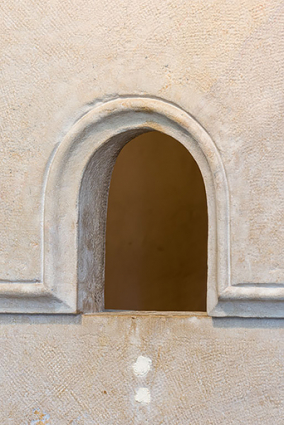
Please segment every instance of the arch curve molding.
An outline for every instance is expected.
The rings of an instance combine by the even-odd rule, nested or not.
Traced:
[[[128,141],[140,134],[148,131],[155,130],[168,134],[184,145],[192,155],[199,166],[205,183],[207,198],[209,222],[208,251],[208,311],[213,311],[218,302],[218,294],[223,292],[230,283],[229,250],[229,205],[227,181],[220,155],[212,139],[196,120],[180,108],[162,100],[142,97],[136,97],[116,99],[94,107],[74,125],[59,147],[50,166],[45,193],[44,276],[44,284],[74,312],[78,311],[87,312],[104,311],[104,244],[108,191],[112,169],[119,152]]]
[[[204,180],[207,198],[209,224],[208,243],[208,313],[212,315],[229,315],[222,307],[222,295],[232,288],[230,284],[229,197],[226,175],[221,157],[213,140],[201,125],[189,114],[175,105],[159,99],[143,97],[128,97],[115,99],[95,106],[73,125],[48,163],[44,190],[42,259],[43,263],[42,282],[6,287],[6,298],[12,307],[6,311],[14,311],[58,313],[97,312],[104,310],[104,257],[105,229],[108,191],[113,166],[120,151],[127,142],[138,135],[147,131],[156,130],[169,135],[184,145],[197,162]]]

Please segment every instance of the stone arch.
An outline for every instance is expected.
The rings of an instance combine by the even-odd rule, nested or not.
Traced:
[[[198,164],[205,183],[208,211],[208,272],[207,307],[209,314],[218,303],[218,294],[222,293],[230,283],[229,224],[229,204],[227,180],[221,158],[216,146],[211,137],[195,119],[186,112],[173,104],[155,98],[139,97],[129,97],[116,99],[97,105],[74,124],[58,148],[48,168],[44,202],[44,284],[50,293],[66,305],[66,312],[96,312],[104,310],[104,245],[108,190],[113,166],[120,151],[127,142],[141,133],[156,130],[169,135],[184,145]]]

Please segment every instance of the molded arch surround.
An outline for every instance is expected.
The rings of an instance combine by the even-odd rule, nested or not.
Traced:
[[[49,168],[45,197],[44,260],[45,258],[44,279],[45,285],[53,295],[64,302],[67,312],[98,312],[104,309],[104,255],[108,192],[113,167],[117,157],[124,145],[133,138],[145,132],[155,130],[169,135],[184,145],[194,158],[200,168],[206,188],[208,211],[208,274],[207,307],[210,314],[218,303],[218,294],[228,287],[230,278],[229,261],[228,189],[223,165],[216,146],[208,134],[191,116],[181,109],[164,101],[145,97],[118,99],[96,106],[76,123],[60,145]]]
[[[208,216],[208,261],[207,306],[208,313],[213,316],[267,317],[284,317],[284,283],[253,283],[249,282],[230,284],[230,258],[229,197],[226,176],[220,155],[212,139],[196,120],[180,108],[161,100],[143,97],[118,98],[95,106],[75,123],[47,163],[43,188],[42,223],[42,271],[41,280],[2,282],[0,286],[0,313],[58,313],[99,312],[104,310],[104,257],[105,233],[108,193],[112,169],[118,155],[123,146],[134,137],[145,132],[155,130],[167,134],[183,144],[197,162],[204,180],[207,198]]]

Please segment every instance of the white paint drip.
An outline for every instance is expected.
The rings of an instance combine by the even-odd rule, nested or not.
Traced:
[[[149,404],[151,400],[151,395],[149,389],[145,387],[141,387],[136,391],[135,400],[136,402],[140,403],[146,405],[144,404]]]
[[[142,356],[139,356],[137,360],[133,365],[132,367],[133,367],[134,374],[138,377],[145,377],[148,373],[150,370],[152,362],[150,358]]]

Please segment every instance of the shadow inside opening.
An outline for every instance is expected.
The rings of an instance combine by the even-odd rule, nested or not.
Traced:
[[[106,232],[105,299],[105,309],[110,310],[153,311],[206,311],[207,279],[207,248],[208,228],[207,205],[203,179],[199,168],[192,156],[182,144],[165,134],[154,131],[139,136],[129,142],[122,150],[118,157],[113,171],[109,193]]]

